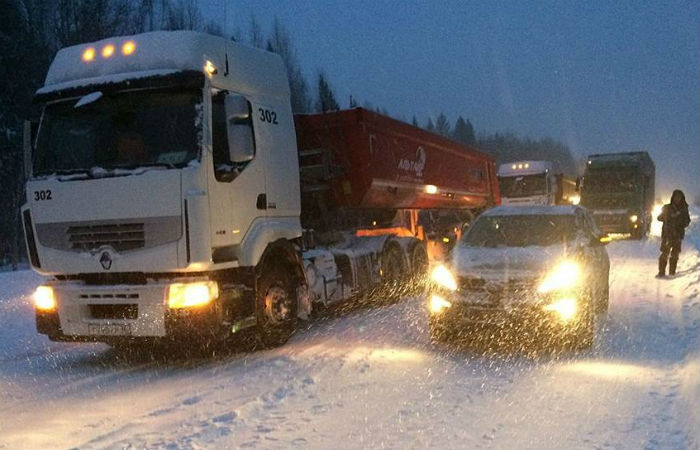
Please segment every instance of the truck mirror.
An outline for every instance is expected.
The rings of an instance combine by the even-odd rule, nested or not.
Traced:
[[[227,95],[225,98],[225,109],[227,122],[237,121],[245,121],[250,119],[250,108],[247,100],[243,96],[237,95]]]
[[[234,163],[242,163],[250,161],[254,158],[255,152],[255,146],[251,120],[251,111],[249,103],[243,96],[237,95],[227,95],[225,99],[225,107],[230,161]]]
[[[236,163],[242,163],[250,161],[254,158],[255,152],[254,139],[251,127],[249,125],[241,124],[229,124],[228,129],[228,133],[229,153],[231,162]]]

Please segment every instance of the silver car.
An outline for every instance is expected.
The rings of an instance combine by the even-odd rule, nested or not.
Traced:
[[[609,260],[605,246],[607,239],[597,227],[591,215],[585,208],[577,206],[501,206],[489,210],[477,218],[452,251],[446,263],[431,269],[431,288],[428,298],[429,321],[432,337],[439,340],[484,326],[521,327],[528,331],[544,332],[556,342],[578,348],[590,347],[594,338],[596,316],[607,312],[609,295]]]

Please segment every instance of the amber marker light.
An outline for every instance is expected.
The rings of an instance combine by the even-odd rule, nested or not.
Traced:
[[[106,59],[106,58],[110,58],[114,53],[115,49],[114,45],[110,44],[109,44],[102,48],[102,57]]]
[[[136,45],[134,41],[126,41],[122,46],[122,53],[126,56],[128,56],[134,53],[136,49]]]
[[[90,48],[85,49],[82,55],[82,60],[85,62],[90,62],[94,60],[95,56],[95,49],[92,47],[88,47]]]

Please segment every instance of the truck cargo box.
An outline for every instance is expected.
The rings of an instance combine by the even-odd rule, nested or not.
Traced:
[[[478,210],[500,203],[493,158],[479,151],[413,126],[361,108],[311,115],[297,115],[295,119],[301,176],[302,206],[310,204],[310,198],[322,199],[329,210],[346,209],[431,209],[442,208]]]

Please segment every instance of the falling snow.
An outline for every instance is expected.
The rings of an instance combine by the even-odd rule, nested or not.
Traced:
[[[429,339],[425,298],[418,296],[379,306],[359,306],[343,312],[331,312],[305,326],[284,347],[253,352],[242,343],[211,355],[185,356],[164,351],[122,354],[102,344],[53,343],[35,333],[30,293],[42,279],[30,271],[0,273],[0,448],[319,448],[554,448],[679,449],[700,447],[700,230],[697,214],[686,239],[678,276],[671,279],[654,280],[659,241],[655,236],[646,241],[615,241],[608,246],[611,262],[610,314],[600,327],[593,350],[579,353],[553,352],[534,343],[528,346],[510,346],[519,336],[510,336],[505,344],[494,336],[469,345],[433,345]]]

